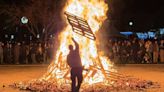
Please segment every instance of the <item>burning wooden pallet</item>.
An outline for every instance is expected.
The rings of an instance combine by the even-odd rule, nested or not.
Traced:
[[[68,21],[72,27],[73,31],[76,33],[86,37],[93,40],[96,40],[96,38],[91,29],[87,21],[84,19],[80,17],[79,17],[67,12],[65,12],[65,14],[67,17]]]

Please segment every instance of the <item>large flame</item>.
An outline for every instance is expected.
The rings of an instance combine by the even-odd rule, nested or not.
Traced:
[[[106,73],[106,71],[110,69],[112,65],[107,57],[105,57],[101,52],[100,54],[97,48],[97,44],[99,43],[98,37],[96,41],[91,40],[87,38],[77,34],[73,32],[71,27],[68,22],[67,25],[64,30],[59,36],[60,41],[60,45],[56,54],[55,59],[51,64],[48,69],[48,72],[45,74],[44,79],[48,80],[53,79],[57,80],[58,82],[62,82],[62,81],[66,82],[68,81],[70,76],[69,72],[70,70],[66,62],[66,58],[69,52],[68,47],[70,44],[74,44],[73,43],[71,39],[72,37],[79,43],[80,49],[80,54],[82,62],[82,64],[85,68],[89,70],[90,71],[84,71],[83,74],[84,78],[84,82],[86,83],[93,84],[91,83],[101,82],[105,80],[107,76]],[[105,0],[69,0],[66,7],[65,6],[65,11],[66,11],[86,19],[92,30],[95,35],[98,30],[99,30],[102,24],[107,17],[106,14],[108,10],[108,5],[103,1]]]

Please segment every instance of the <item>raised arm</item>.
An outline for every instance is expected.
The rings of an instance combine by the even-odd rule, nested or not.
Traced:
[[[73,37],[72,40],[75,44],[75,48],[77,49],[74,50],[79,50],[79,45],[74,39]]]

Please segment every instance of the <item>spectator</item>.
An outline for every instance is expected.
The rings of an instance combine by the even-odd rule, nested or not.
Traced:
[[[32,47],[30,51],[31,55],[31,59],[33,64],[37,63],[36,60],[36,44],[32,45]]]
[[[48,49],[47,44],[44,44],[43,53],[43,63],[47,63],[48,62],[47,59],[47,53],[48,55],[47,51],[47,47]]]
[[[48,61],[51,61],[53,58],[53,46],[54,45],[50,44],[49,43],[47,51],[48,55]]]
[[[8,64],[14,64],[13,57],[13,47],[11,43],[9,44],[8,53],[7,51],[8,55],[7,53],[8,57]]]
[[[3,64],[3,44],[4,43],[0,42],[0,64]]]
[[[119,62],[118,61],[117,58],[118,60],[118,50],[119,50],[117,42],[115,42],[112,48],[113,54],[113,58],[115,63]]]
[[[132,57],[132,53],[131,46],[132,48],[131,44],[131,43],[132,42],[128,41],[126,46],[127,56],[127,63],[131,63]]]
[[[37,48],[36,57],[37,63],[42,63],[43,61],[43,50],[41,44],[42,43],[39,43]]]
[[[21,44],[20,57],[20,63],[22,64],[26,64],[26,57],[27,59],[26,54],[26,48],[24,43]]]
[[[120,47],[120,63],[126,63],[127,59],[126,55],[127,57],[127,54],[125,45],[125,41],[124,43],[123,41]]]
[[[29,58],[30,50],[30,46],[28,45],[25,46],[26,50],[26,59],[25,60],[26,64],[29,64]]]
[[[145,44],[144,46],[144,41],[140,40],[142,41],[139,41],[139,49],[138,54],[139,56],[138,57],[139,63],[144,63],[145,62],[143,58],[144,58],[146,51]]]
[[[20,52],[20,43],[17,43],[14,47],[14,62],[15,64],[19,64]]]
[[[11,51],[10,47],[11,47],[9,43],[7,43],[4,48],[4,63],[7,64],[11,64],[11,59],[12,61],[11,56]]]
[[[146,63],[152,63],[153,61],[152,57],[153,59],[153,47],[152,42],[148,40],[145,45],[146,50],[145,57],[144,57],[146,61]]]
[[[132,42],[132,62],[137,63],[139,63],[138,56],[139,47],[138,40],[137,42],[135,38]]]
[[[149,41],[148,52],[149,57],[150,55],[150,63],[153,63],[153,45],[151,41]]]
[[[163,63],[164,63],[164,40],[161,40],[160,43],[160,62]]]
[[[28,59],[28,63],[30,64],[34,63],[32,61],[32,52],[33,46],[32,42],[29,46],[29,50]]]
[[[154,42],[153,51],[153,63],[158,63],[158,57],[159,49],[158,42],[156,41]]]

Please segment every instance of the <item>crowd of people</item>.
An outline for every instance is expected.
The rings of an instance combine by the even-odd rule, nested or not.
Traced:
[[[130,40],[114,41],[110,40],[107,45],[107,47],[109,50],[108,56],[110,57],[111,61],[115,62],[116,63],[135,63],[139,64],[144,63],[164,63],[164,40],[141,40],[135,39],[131,41]]]
[[[121,63],[125,64],[130,63],[135,63],[139,64],[144,63],[164,63],[164,40],[141,40],[135,39],[133,40],[119,40],[115,41],[109,40],[106,46],[108,50],[107,54],[113,63]],[[45,43],[47,44],[39,43],[33,43],[27,44],[23,42],[22,43],[18,42],[12,43],[4,43],[0,42],[0,64],[36,64],[51,63],[49,62],[53,59],[55,48],[55,44],[53,43]]]
[[[46,44],[38,43],[32,43],[28,44],[23,42],[21,44],[20,42],[12,43],[7,42],[5,43],[0,42],[0,64],[32,64],[49,63],[53,58],[53,51],[55,47],[55,45],[51,43]]]

